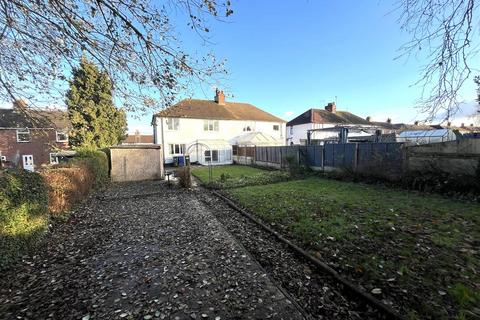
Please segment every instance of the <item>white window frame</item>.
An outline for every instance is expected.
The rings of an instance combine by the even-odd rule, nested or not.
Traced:
[[[169,144],[169,151],[171,155],[183,155],[186,149],[186,145],[185,144],[173,143],[171,144]],[[178,148],[179,153],[175,152]]]
[[[59,156],[55,153],[49,153],[50,160],[50,164],[59,164],[58,157]],[[52,160],[55,159],[55,161]]]
[[[204,129],[204,131],[208,131],[217,132],[219,131],[219,120],[204,120],[204,125],[203,123]]]
[[[64,131],[56,131],[56,142],[68,142],[68,134]],[[59,134],[61,135],[65,135],[66,139],[61,140],[60,138],[59,140]]]
[[[179,118],[166,118],[167,130],[172,131],[178,131],[179,129]]]
[[[16,130],[16,134],[17,142],[22,143],[26,143],[31,142],[31,133],[29,129],[27,128],[23,129],[18,129]],[[26,141],[19,140],[19,134],[28,134],[28,140]]]

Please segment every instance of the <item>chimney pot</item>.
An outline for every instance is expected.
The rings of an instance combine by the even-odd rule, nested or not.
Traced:
[[[414,125],[418,126],[419,125],[419,121],[418,120],[414,122]]]
[[[215,102],[220,105],[225,105],[225,95],[223,91],[221,90],[216,89],[215,98]]]
[[[391,118],[387,118],[387,123],[391,124],[392,123],[392,119]]]
[[[334,102],[330,102],[332,103],[327,103],[329,104],[325,107],[325,111],[326,110],[332,113],[336,113],[336,103]]]
[[[461,128],[465,128],[465,124],[463,123],[461,123]]]
[[[471,123],[470,126],[473,127],[474,125],[475,124]]]
[[[450,127],[451,126],[451,122],[449,122],[451,121],[447,122],[447,127]]]
[[[371,117],[369,116],[367,116],[366,119],[367,122],[371,122]]]

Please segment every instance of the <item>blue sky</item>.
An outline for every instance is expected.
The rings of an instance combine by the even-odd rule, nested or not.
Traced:
[[[212,50],[218,58],[227,58],[228,77],[220,86],[226,88],[227,94],[233,95],[232,100],[251,103],[286,120],[290,119],[312,107],[323,107],[327,102],[336,100],[338,109],[347,110],[363,117],[370,116],[377,120],[386,120],[389,116],[395,121],[411,122],[422,117],[413,106],[420,96],[421,87],[412,86],[420,75],[419,70],[425,62],[421,58],[395,59],[399,54],[398,48],[409,39],[407,34],[401,31],[397,21],[398,12],[390,13],[394,8],[394,1],[352,1],[263,0],[259,1],[232,1],[234,13],[225,23],[221,22],[210,23],[211,29],[210,40],[214,43],[202,48],[202,42],[194,33],[182,32],[184,46],[190,50]],[[150,115],[130,121],[130,132],[138,128],[149,133]],[[472,80],[463,89],[464,100],[473,100],[475,96],[475,87]],[[213,99],[213,88],[196,91],[195,98]],[[456,121],[463,121],[462,117],[462,113]]]

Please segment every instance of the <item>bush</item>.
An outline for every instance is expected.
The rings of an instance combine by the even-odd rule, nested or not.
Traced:
[[[47,229],[48,221],[48,200],[45,183],[39,174],[23,170],[19,171],[8,170],[0,171],[0,269],[3,268],[18,257],[21,253],[27,251]]]
[[[179,185],[184,188],[190,188],[192,185],[191,175],[191,171],[190,166],[185,166],[176,170],[175,175],[178,177],[179,181]]]
[[[72,206],[85,198],[93,187],[95,180],[93,173],[90,168],[87,160],[79,160],[69,167],[59,167],[43,171],[41,174],[44,178],[47,184],[49,203],[49,212],[57,215],[70,210]]]
[[[96,190],[102,189],[108,185],[109,181],[109,163],[108,158],[106,153],[98,150],[90,149],[86,148],[76,149],[77,153],[75,159],[70,165],[77,166],[81,166],[84,164],[78,164],[78,162],[86,164],[92,174],[94,178],[93,187]]]

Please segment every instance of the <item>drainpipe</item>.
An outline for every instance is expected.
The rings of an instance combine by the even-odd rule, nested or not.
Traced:
[[[164,126],[163,121],[164,117],[160,118],[161,126],[160,124],[161,134],[161,143],[163,151],[162,153],[163,155],[163,160],[164,166],[166,161],[165,154],[166,152],[164,140]]]

